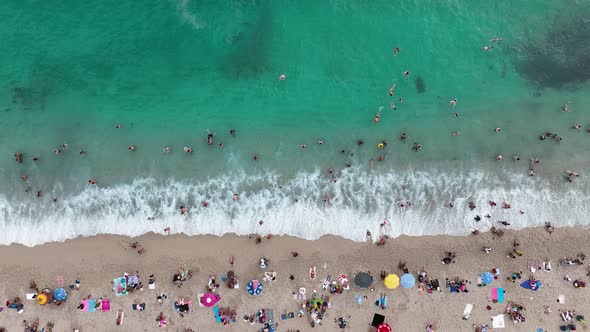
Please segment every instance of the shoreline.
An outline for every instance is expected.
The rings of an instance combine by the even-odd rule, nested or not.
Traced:
[[[583,316],[586,289],[576,289],[562,278],[567,274],[573,278],[588,281],[584,266],[561,267],[558,258],[590,251],[587,241],[590,230],[564,227],[550,235],[542,228],[531,228],[517,231],[507,230],[502,238],[497,238],[489,233],[467,236],[402,236],[388,240],[384,247],[367,242],[356,242],[331,235],[323,236],[318,240],[305,240],[288,236],[276,236],[256,244],[255,236],[163,235],[152,233],[133,238],[111,235],[84,237],[32,247],[16,244],[0,247],[0,254],[3,258],[0,275],[3,281],[0,291],[5,300],[18,296],[24,299],[30,280],[35,280],[40,288],[56,286],[56,277],[62,276],[67,287],[80,275],[81,287],[79,291],[69,291],[69,299],[62,306],[49,305],[41,306],[31,301],[25,301],[25,311],[21,315],[6,307],[0,317],[0,324],[10,331],[18,329],[23,319],[30,321],[39,317],[42,327],[49,320],[55,323],[57,331],[70,331],[74,328],[86,331],[140,330],[149,331],[161,330],[154,319],[161,310],[168,318],[168,329],[181,331],[188,326],[196,330],[260,331],[262,324],[252,326],[242,320],[245,313],[253,313],[262,308],[273,308],[279,331],[291,329],[326,331],[338,331],[335,319],[344,316],[351,331],[366,331],[374,313],[383,314],[395,330],[422,331],[427,324],[433,324],[436,331],[473,331],[472,324],[491,324],[490,316],[501,313],[505,304],[493,304],[490,300],[490,289],[497,286],[506,289],[506,300],[525,305],[527,322],[516,324],[506,320],[507,331],[530,331],[540,327],[550,330],[559,329],[558,309],[575,309]],[[172,306],[180,295],[196,301],[197,294],[205,292],[209,276],[213,274],[218,277],[233,269],[240,281],[240,289],[228,289],[223,283],[218,291],[222,298],[218,305],[236,307],[238,320],[228,328],[216,323],[210,308],[195,307],[181,319]],[[311,330],[308,317],[280,320],[281,313],[298,312],[302,301],[294,300],[292,294],[302,287],[328,295],[320,286],[327,274],[335,276],[347,273],[352,289],[330,296],[332,306],[322,324]],[[400,259],[405,260],[411,273],[425,269],[430,277],[440,279],[442,292],[420,295],[417,288],[387,290],[379,278],[380,270],[401,275],[398,265]],[[552,272],[538,272],[534,275],[543,282],[544,287],[535,293],[506,280],[506,276],[515,271],[524,271],[523,280],[532,274],[527,271],[527,261],[534,258],[540,260],[551,259],[554,267]],[[155,274],[157,289],[136,291],[126,296],[115,297],[111,288],[112,279],[137,270],[145,286],[149,274]],[[97,298],[103,297],[111,300],[111,312],[83,313],[76,308],[82,298],[88,295]],[[261,280],[265,271],[277,271],[277,281],[263,282],[264,290],[260,296],[254,297],[245,290],[249,279],[257,278]],[[461,277],[472,282],[468,285],[469,293],[451,294],[444,286],[445,278]],[[502,270],[499,280],[486,287],[476,287],[477,276],[495,267]],[[180,288],[172,283],[172,276],[183,263],[196,272]],[[356,287],[353,282],[355,273],[370,271],[374,278],[373,291]],[[389,297],[389,308],[384,311],[372,304],[383,292]],[[513,239],[518,239],[523,256],[512,259],[505,255],[511,251]],[[454,251],[457,256],[456,264],[446,265],[440,264],[445,251]],[[471,318],[465,322],[461,317],[466,302],[474,304]],[[117,309],[125,310],[124,327],[114,325]],[[144,312],[131,311],[133,301],[147,304]],[[265,270],[260,269],[258,263],[261,256],[270,259],[270,266]],[[164,292],[168,296],[163,305],[156,304],[156,292]],[[317,278],[313,281],[308,278],[309,266],[317,266]],[[128,245],[137,241],[145,251],[140,255]],[[566,305],[555,304],[558,294],[566,295]],[[355,300],[356,294],[369,297],[359,305]],[[481,249],[485,246],[492,247],[492,252],[486,255]],[[549,305],[553,312],[545,315],[543,305]],[[236,264],[232,267],[228,261],[233,256]],[[298,251],[299,257],[292,257],[292,251]]]

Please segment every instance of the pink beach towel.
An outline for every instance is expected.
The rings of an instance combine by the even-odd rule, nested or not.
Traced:
[[[83,305],[83,309],[82,307],[81,311],[86,312],[90,311],[89,310],[89,301],[87,300],[82,300],[81,303]]]
[[[107,299],[103,299],[101,302],[102,306],[101,309],[103,312],[107,312],[110,311],[110,300]]]

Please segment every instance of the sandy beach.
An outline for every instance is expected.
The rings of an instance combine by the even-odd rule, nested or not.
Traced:
[[[382,314],[395,331],[424,331],[427,324],[432,324],[435,331],[474,331],[473,324],[491,324],[491,316],[502,314],[508,301],[524,306],[526,322],[514,324],[506,315],[506,331],[535,331],[539,326],[548,331],[558,330],[561,324],[559,310],[576,310],[579,315],[588,314],[587,289],[575,287],[563,277],[588,281],[585,265],[560,266],[559,259],[590,251],[589,230],[567,228],[557,229],[552,235],[540,228],[517,231],[508,231],[500,238],[488,233],[463,237],[440,236],[424,237],[402,237],[390,240],[383,246],[368,243],[357,243],[328,235],[315,242],[291,237],[274,237],[257,244],[254,237],[228,235],[221,237],[148,234],[138,238],[104,235],[30,247],[15,245],[1,247],[1,291],[4,301],[20,296],[25,306],[23,314],[5,307],[0,314],[0,325],[10,331],[20,331],[23,319],[31,322],[38,318],[42,327],[49,321],[55,324],[54,331],[72,331],[75,327],[83,331],[184,331],[188,328],[198,331],[260,331],[264,325],[245,322],[243,316],[264,309],[273,309],[278,331],[339,331],[335,319],[342,317],[346,320],[350,331],[374,331],[370,324],[375,313]],[[380,277],[380,271],[402,275],[399,265],[400,260],[405,260],[410,273],[417,275],[417,270],[425,270],[429,277],[439,279],[441,292],[420,293],[418,288],[386,290]],[[217,291],[222,299],[216,305],[234,307],[237,312],[237,321],[225,327],[215,321],[212,309],[198,306],[197,294],[206,292],[209,276],[214,274],[221,285]],[[330,295],[330,306],[321,325],[311,328],[308,315],[299,318],[298,313],[304,300],[295,300],[293,294],[301,287],[306,287],[308,299],[315,288],[319,295]],[[38,288],[55,288],[61,275],[68,293],[67,301],[59,306],[52,304],[40,305],[25,298],[31,279],[37,283]],[[552,272],[538,271],[533,275],[544,284],[538,292],[525,289],[518,285],[533,274],[526,268],[530,259],[551,260],[553,267]],[[111,280],[137,271],[145,287],[123,296],[114,296]],[[332,295],[321,287],[326,274],[337,277],[345,273],[350,281],[350,290]],[[77,308],[81,299],[89,295],[95,299],[111,299],[110,312],[83,312]],[[457,277],[468,280],[468,292],[450,293],[443,280]],[[496,267],[500,269],[499,278],[486,287],[477,287],[477,276]],[[172,283],[173,274],[184,264],[194,271],[193,276],[178,287]],[[355,286],[353,280],[357,272],[371,272],[375,282],[366,290]],[[174,302],[181,296],[193,301],[193,310],[182,317],[174,311]],[[240,289],[230,289],[218,279],[232,269],[240,282]],[[263,292],[257,298],[246,291],[247,282],[255,277],[263,283]],[[492,303],[490,292],[493,287],[505,288],[505,303]],[[456,253],[456,263],[440,264],[447,250]],[[388,308],[384,310],[374,304],[383,292],[388,298]],[[156,318],[161,311],[167,316],[167,328],[159,328]],[[518,241],[522,256],[506,257],[512,251],[514,239]],[[466,303],[475,305],[468,320],[461,319]],[[262,282],[264,272],[276,271],[276,281]],[[119,308],[125,312],[123,326],[116,326],[115,321]],[[513,273],[523,271],[522,279],[514,283],[505,279]],[[145,311],[131,311],[131,303],[146,303]],[[149,274],[156,276],[156,290],[147,288]],[[259,267],[260,257],[270,259],[270,265],[264,270]],[[81,281],[79,291],[67,288],[79,276]],[[316,266],[317,276],[315,280],[309,280],[309,266]],[[136,241],[145,250],[141,255],[129,246]],[[295,312],[295,318],[282,320],[281,313]],[[163,292],[168,296],[158,305],[156,297]],[[559,294],[565,295],[565,304],[558,304]],[[491,253],[484,253],[482,247],[492,247]],[[364,298],[361,305],[355,299],[358,294]],[[546,314],[545,304],[552,312]],[[295,250],[299,257],[292,257]],[[234,265],[229,264],[233,255]]]

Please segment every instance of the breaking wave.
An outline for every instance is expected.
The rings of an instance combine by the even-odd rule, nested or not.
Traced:
[[[508,172],[489,174],[483,171],[457,172],[430,172],[422,171],[375,174],[352,168],[344,171],[335,182],[320,172],[302,172],[286,180],[275,174],[253,175],[242,174],[223,176],[195,182],[171,180],[162,182],[149,178],[139,178],[130,183],[107,187],[89,186],[79,193],[63,194],[56,203],[31,198],[25,202],[0,194],[0,244],[20,243],[31,246],[51,241],[61,241],[82,235],[113,234],[136,236],[149,232],[163,233],[164,227],[171,227],[172,233],[201,234],[284,234],[315,240],[325,234],[332,234],[363,242],[368,229],[375,235],[380,231],[380,223],[387,217],[390,225],[386,231],[390,236],[447,234],[458,235],[466,234],[474,229],[487,229],[501,220],[511,222],[511,229],[542,225],[548,220],[559,226],[587,225],[590,212],[590,197],[587,182],[568,184],[555,180],[529,177]],[[501,209],[501,202],[510,202],[511,209]],[[186,215],[180,215],[180,205],[189,209]],[[478,206],[472,212],[468,207],[469,200]],[[489,200],[497,201],[498,207],[493,208],[488,204]],[[233,193],[240,194],[237,201],[232,200]],[[481,215],[481,222],[474,219],[475,215]],[[454,208],[448,207],[448,202],[453,202]],[[330,202],[323,202],[327,194]],[[202,206],[203,201],[208,203],[207,207]],[[484,217],[488,212],[492,218]]]

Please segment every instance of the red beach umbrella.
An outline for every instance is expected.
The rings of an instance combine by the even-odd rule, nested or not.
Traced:
[[[392,330],[389,324],[385,323],[381,323],[381,324],[377,326],[377,332],[391,332]]]

